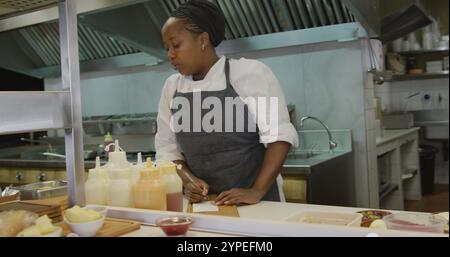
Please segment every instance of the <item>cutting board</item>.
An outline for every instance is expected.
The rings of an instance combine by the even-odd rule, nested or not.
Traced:
[[[4,203],[8,202],[15,201],[19,200],[20,196],[19,197],[19,193],[16,193],[16,194],[8,196],[0,196],[0,203]]]
[[[56,205],[51,205],[41,204],[31,203],[19,201],[14,201],[16,202],[10,202],[2,204],[0,204],[0,212],[2,211],[15,210],[23,210],[33,212],[39,215],[44,215],[46,214],[50,216],[56,214],[57,214],[61,215],[60,206]]]
[[[62,214],[61,209],[59,205],[52,205],[40,204],[18,201],[14,201],[16,202],[11,202],[0,204],[0,212],[4,211],[17,210],[21,210],[33,212],[39,216],[47,215],[52,221],[53,222],[57,222],[61,221],[62,217]]]
[[[23,202],[38,204],[49,205],[56,205],[60,206],[62,212],[68,208],[68,197],[66,196],[62,196],[60,197],[50,198],[46,199],[34,200],[28,200]]]
[[[135,221],[118,219],[106,218],[104,224],[101,229],[97,232],[96,237],[116,237],[135,231],[140,229],[140,223]],[[68,226],[64,223],[59,223],[54,225],[64,228],[63,229],[62,237],[66,236],[72,232]]]
[[[237,207],[238,206],[219,206],[219,211],[215,212],[202,212],[197,214],[202,214],[219,216],[238,217],[240,217],[239,214]],[[193,204],[191,203],[189,203],[187,207],[187,212],[189,213],[193,213]],[[213,201],[215,200],[217,196],[215,195],[211,195],[209,196],[208,197],[209,201]]]

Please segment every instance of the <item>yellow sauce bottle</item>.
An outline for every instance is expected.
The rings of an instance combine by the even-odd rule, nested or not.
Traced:
[[[136,208],[156,210],[165,211],[167,210],[166,195],[166,185],[164,181],[161,177],[158,169],[157,169],[152,165],[151,161],[148,161],[146,169],[141,170],[141,175],[134,189],[134,199]]]
[[[175,212],[183,212],[183,183],[181,179],[177,173],[177,168],[176,164],[170,163],[163,163],[160,167],[161,173],[166,184],[166,190],[167,210]]]

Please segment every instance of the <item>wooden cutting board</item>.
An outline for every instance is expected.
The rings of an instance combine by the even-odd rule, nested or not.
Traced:
[[[28,200],[23,202],[25,202],[38,204],[49,205],[57,205],[61,207],[61,211],[63,211],[67,209],[68,207],[68,197],[66,196],[62,196],[60,197],[50,198],[46,199],[34,200]]]
[[[17,210],[22,210],[32,212],[40,216],[46,215],[51,219],[53,223],[58,222],[62,220],[62,216],[61,207],[58,205],[53,205],[39,204],[20,201],[13,201],[15,202],[11,202],[0,204],[0,212],[4,211]]]
[[[19,200],[20,196],[19,197],[19,193],[14,194],[16,195],[4,196],[0,196],[0,203],[4,203],[8,202],[15,201]]]
[[[96,237],[116,237],[135,231],[140,229],[140,223],[135,221],[118,219],[106,218],[104,224],[101,229],[97,232]],[[64,228],[63,229],[62,237],[66,236],[72,232],[68,226],[64,223],[59,223],[54,225]]]
[[[238,206],[219,206],[219,211],[215,212],[207,212],[197,213],[200,214],[212,215],[221,216],[236,217],[240,217],[239,214],[237,207]],[[189,213],[193,213],[193,204],[191,203],[189,203],[187,207],[187,212]],[[208,197],[209,201],[213,201],[215,200],[217,196],[215,195],[211,195],[209,196]]]
[[[45,214],[53,216],[59,213],[60,216],[60,206],[56,205],[52,205],[38,204],[19,201],[14,201],[16,202],[10,202],[2,204],[0,204],[0,212],[2,211],[15,210],[23,210],[33,212],[39,215],[45,215]]]

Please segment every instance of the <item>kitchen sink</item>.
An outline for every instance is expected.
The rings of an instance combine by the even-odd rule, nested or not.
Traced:
[[[292,152],[288,154],[287,159],[290,160],[304,160],[320,157],[318,156],[328,153],[326,152],[316,152],[302,151],[298,151],[296,152]]]
[[[58,159],[62,160],[65,158],[59,158],[54,156],[44,155],[44,153],[51,153],[56,155],[60,155],[64,156],[65,151],[64,146],[62,147],[55,147],[51,152],[45,147],[39,147],[31,149],[27,149],[20,154],[20,159],[29,160],[51,160]]]

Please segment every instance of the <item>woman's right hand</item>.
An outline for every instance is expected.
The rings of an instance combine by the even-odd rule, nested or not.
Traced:
[[[184,193],[190,202],[195,203],[199,203],[204,201],[208,197],[209,185],[204,181],[198,178],[193,177],[194,183],[191,181],[189,181],[185,184],[184,189]]]

